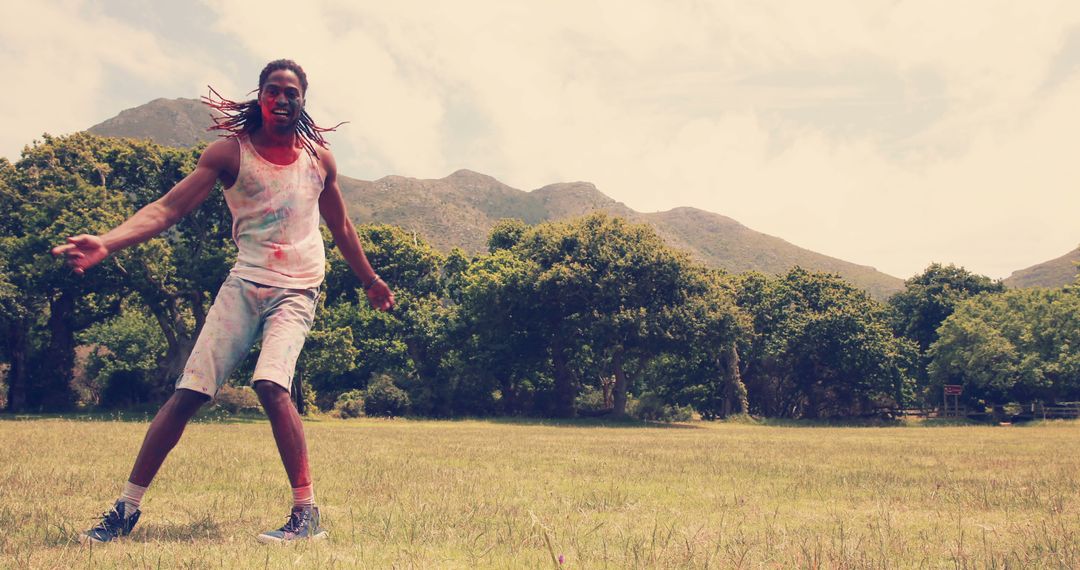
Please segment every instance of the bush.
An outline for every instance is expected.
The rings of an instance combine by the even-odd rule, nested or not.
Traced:
[[[250,386],[241,386],[237,387],[225,383],[219,390],[215,397],[215,405],[220,408],[232,414],[234,414],[244,411],[257,411],[261,410],[260,402],[256,393]]]
[[[103,407],[111,409],[125,408],[150,401],[153,390],[152,384],[147,380],[145,372],[138,370],[115,370],[108,375],[102,394],[100,403]]]
[[[171,388],[146,375],[157,368],[159,360],[167,351],[167,343],[156,320],[140,306],[134,298],[129,297],[122,303],[120,313],[114,317],[92,325],[77,335],[76,361],[73,373],[73,386],[80,400],[84,403],[116,408],[156,400],[162,396],[164,388]],[[141,393],[143,381],[149,384],[147,393]],[[116,379],[119,384],[111,387],[114,374],[120,374]]]
[[[339,395],[333,406],[333,410],[336,416],[342,418],[355,418],[363,416],[365,403],[363,390],[356,389],[347,391]]]
[[[603,391],[591,385],[586,385],[581,390],[575,399],[575,408],[579,414],[590,416],[611,410],[606,405]]]
[[[677,422],[689,421],[693,419],[693,409],[689,406],[668,405],[658,394],[646,393],[634,402],[632,406],[628,406],[630,415],[638,419],[646,421]]]
[[[301,394],[304,406],[304,415],[311,415],[319,413],[320,407],[318,404],[318,395],[313,387],[307,382],[299,383],[299,389],[302,390]],[[298,385],[294,382],[293,388],[291,392],[292,397],[295,399]]]
[[[388,374],[376,374],[365,392],[364,403],[364,410],[367,416],[400,416],[409,412],[410,400],[406,392],[395,385],[393,380]]]

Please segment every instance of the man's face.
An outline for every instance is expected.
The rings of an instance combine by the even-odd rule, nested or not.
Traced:
[[[260,90],[259,101],[264,125],[278,132],[284,132],[294,129],[304,105],[304,99],[301,84],[298,77],[293,71],[286,69],[280,69],[274,71],[270,74]]]

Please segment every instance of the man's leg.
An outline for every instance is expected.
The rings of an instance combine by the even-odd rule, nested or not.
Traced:
[[[105,543],[130,533],[140,517],[139,507],[144,493],[167,456],[179,440],[187,423],[204,403],[209,400],[209,396],[186,389],[177,389],[155,416],[147,432],[131,472],[119,499],[111,511],[105,513],[97,526],[81,534],[80,539],[84,542]]]
[[[176,386],[176,390],[163,407],[158,411],[147,432],[129,477],[117,502],[112,511],[105,513],[100,524],[83,534],[84,539],[94,542],[106,542],[130,534],[140,515],[139,508],[143,495],[167,456],[179,440],[188,422],[202,405],[208,401],[249,350],[260,327],[260,321],[256,305],[255,286],[231,275],[225,280],[216,297]]]
[[[293,506],[288,519],[281,528],[261,533],[257,538],[260,542],[267,543],[287,542],[297,539],[322,539],[328,535],[321,527],[319,509],[314,503],[314,493],[309,468],[306,441],[301,419],[291,400],[289,391],[272,381],[263,380],[254,382],[255,389],[270,421],[277,447],[292,488]]]
[[[271,381],[259,380],[254,382],[255,390],[270,421],[276,444],[292,488],[310,487],[312,481],[309,469],[306,440],[301,419],[291,400],[289,392],[282,386]]]
[[[166,457],[178,442],[188,422],[203,404],[210,400],[209,396],[187,389],[177,389],[155,416],[147,432],[129,477],[129,481],[141,487],[149,486]]]
[[[292,488],[293,506],[288,519],[281,528],[259,534],[258,540],[265,543],[286,542],[298,539],[317,539],[326,537],[326,532],[321,528],[319,509],[315,504],[305,436],[301,419],[291,400],[289,392],[299,355],[314,318],[317,290],[276,289],[265,292],[267,310],[264,317],[261,353],[253,374],[254,386],[269,419],[278,449]]]

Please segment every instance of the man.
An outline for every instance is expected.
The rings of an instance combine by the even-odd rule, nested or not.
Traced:
[[[269,62],[259,76],[258,99],[243,103],[206,100],[226,115],[215,126],[231,135],[206,147],[194,171],[164,195],[103,236],[77,235],[52,250],[54,255],[63,255],[76,274],[81,274],[115,251],[146,241],[169,228],[204,201],[218,180],[222,182],[233,219],[233,237],[238,249],[237,261],[218,293],[174,392],[152,421],[119,500],[98,526],[81,535],[84,541],[107,542],[131,532],[140,515],[139,507],[144,493],[195,412],[214,395],[259,337],[263,343],[252,383],[267,414],[293,493],[293,508],[284,527],[258,535],[261,543],[325,537],[315,502],[302,423],[289,395],[296,361],[313,320],[319,289],[324,276],[325,256],[319,226],[320,215],[325,220],[342,255],[359,278],[373,307],[387,312],[394,304],[394,295],[369,264],[346,211],[336,178],[336,163],[320,133],[330,130],[317,127],[303,108],[308,81],[302,68],[290,59]]]

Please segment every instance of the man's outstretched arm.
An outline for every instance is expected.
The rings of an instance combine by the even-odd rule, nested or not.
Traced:
[[[117,227],[100,236],[85,234],[69,237],[66,244],[54,247],[51,253],[56,256],[63,255],[75,273],[80,275],[112,253],[129,246],[139,244],[156,236],[176,223],[185,215],[200,205],[208,196],[229,158],[231,141],[218,141],[209,146],[201,156],[195,170],[178,183],[167,193],[157,200],[145,206]]]
[[[336,164],[330,151],[322,151],[319,156],[326,171],[326,179],[324,189],[319,198],[320,213],[330,230],[336,244],[343,257],[360,280],[366,290],[369,301],[374,308],[386,312],[395,305],[394,294],[375,272],[367,259],[354,227],[347,215],[343,199],[336,178]]]

